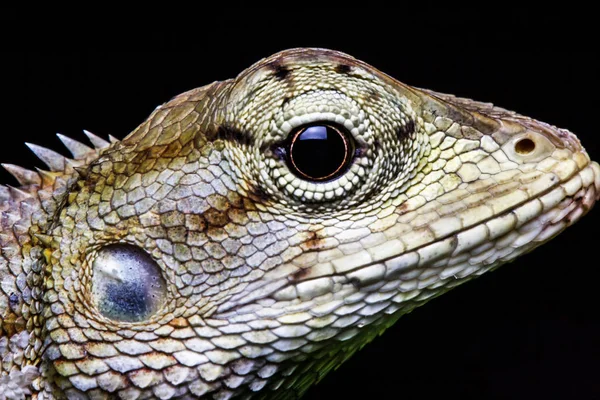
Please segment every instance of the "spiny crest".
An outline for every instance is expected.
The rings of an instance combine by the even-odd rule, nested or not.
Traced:
[[[17,165],[11,164],[2,164],[5,170],[9,172],[18,182],[22,186],[35,185],[39,185],[42,181],[38,173],[21,167]]]
[[[56,134],[74,158],[69,158],[47,148],[29,143],[25,143],[37,157],[47,166],[48,170],[36,168],[36,172],[13,164],[1,164],[18,182],[21,187],[15,187],[8,185],[0,185],[0,199],[12,200],[17,202],[33,196],[42,188],[52,187],[56,182],[58,178],[76,173],[83,176],[86,170],[85,166],[99,155],[101,151],[107,148],[112,144],[119,141],[115,138],[109,135],[110,142],[103,139],[88,131],[83,130],[94,148],[61,134]]]
[[[83,130],[83,132],[94,146],[96,150],[101,150],[106,148],[110,146],[110,143],[101,138],[86,130]]]

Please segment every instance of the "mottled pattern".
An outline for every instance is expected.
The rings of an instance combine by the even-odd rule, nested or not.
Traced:
[[[328,50],[300,49],[279,53],[250,67],[235,79],[216,83],[182,94],[159,108],[125,140],[108,142],[88,133],[93,149],[65,137],[60,137],[73,154],[72,160],[31,144],[32,149],[52,170],[33,172],[14,166],[4,166],[23,184],[20,188],[1,187],[0,329],[0,385],[6,398],[125,398],[295,398],[405,314],[434,297],[535,248],[578,220],[596,202],[600,188],[600,166],[591,161],[574,134],[493,106],[409,87],[346,55]],[[331,182],[310,182],[293,175],[278,148],[294,128],[312,122],[330,122],[349,130],[357,146],[354,159],[347,171]],[[123,310],[106,309],[124,297],[112,284],[93,286],[124,273],[95,261],[97,256],[118,243],[143,249],[157,263],[165,287],[156,286],[154,305],[143,308],[143,317],[128,320],[127,312],[135,309],[150,281],[135,281],[154,269],[142,266],[126,285],[136,289]],[[106,296],[93,292],[92,286],[111,291]]]

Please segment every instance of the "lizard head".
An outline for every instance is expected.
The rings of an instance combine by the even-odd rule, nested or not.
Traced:
[[[239,395],[298,396],[403,315],[441,293],[493,269],[542,244],[579,219],[596,201],[600,188],[600,172],[572,133],[490,105],[412,88],[343,53],[321,49],[295,49],[262,60],[233,79],[192,90],[157,108],[150,117],[124,140],[110,144],[94,139],[101,149],[89,151],[67,140],[77,159],[56,166],[58,155],[42,152],[56,172],[31,176],[21,194],[7,189],[3,202],[3,217],[19,208],[18,225],[3,224],[2,310],[4,351],[19,351],[23,360],[13,363],[18,370],[29,364],[40,368],[31,389],[75,398],[113,393],[123,398],[233,397]],[[8,334],[23,341],[8,349]],[[28,200],[33,211],[21,211]],[[11,167],[23,180],[26,173]],[[20,329],[9,321],[22,320]]]

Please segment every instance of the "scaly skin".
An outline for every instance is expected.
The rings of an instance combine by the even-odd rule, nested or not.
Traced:
[[[342,53],[319,49],[298,49],[281,52],[252,66],[235,78],[186,92],[162,106],[124,140],[109,143],[89,134],[95,150],[62,136],[75,158],[70,160],[48,150],[30,146],[51,170],[34,172],[6,165],[23,186],[1,188],[0,329],[0,398],[216,398],[299,398],[309,387],[408,312],[444,292],[536,248],[575,222],[592,207],[600,192],[600,171],[572,133],[490,105],[409,87]],[[107,316],[91,286],[101,274],[93,262],[104,245],[126,243],[143,248],[157,263],[167,287],[158,310],[134,323]],[[330,183],[310,183],[291,174],[276,147],[295,126],[312,121],[332,121],[350,130],[358,146],[350,170]],[[535,148],[524,151],[516,144],[526,137]]]

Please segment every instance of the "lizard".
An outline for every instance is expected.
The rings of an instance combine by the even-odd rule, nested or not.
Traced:
[[[574,133],[489,104],[411,87],[344,53],[314,47],[285,50],[260,61],[233,78],[188,91],[160,106],[126,138],[105,140],[85,131],[93,147],[59,134],[73,158],[33,144],[27,145],[49,168],[33,171],[14,165],[2,165],[18,180],[20,186],[0,186],[0,399],[205,398],[295,399],[407,313],[451,289],[511,261],[553,238],[590,210],[600,194],[600,166],[591,160]]]

